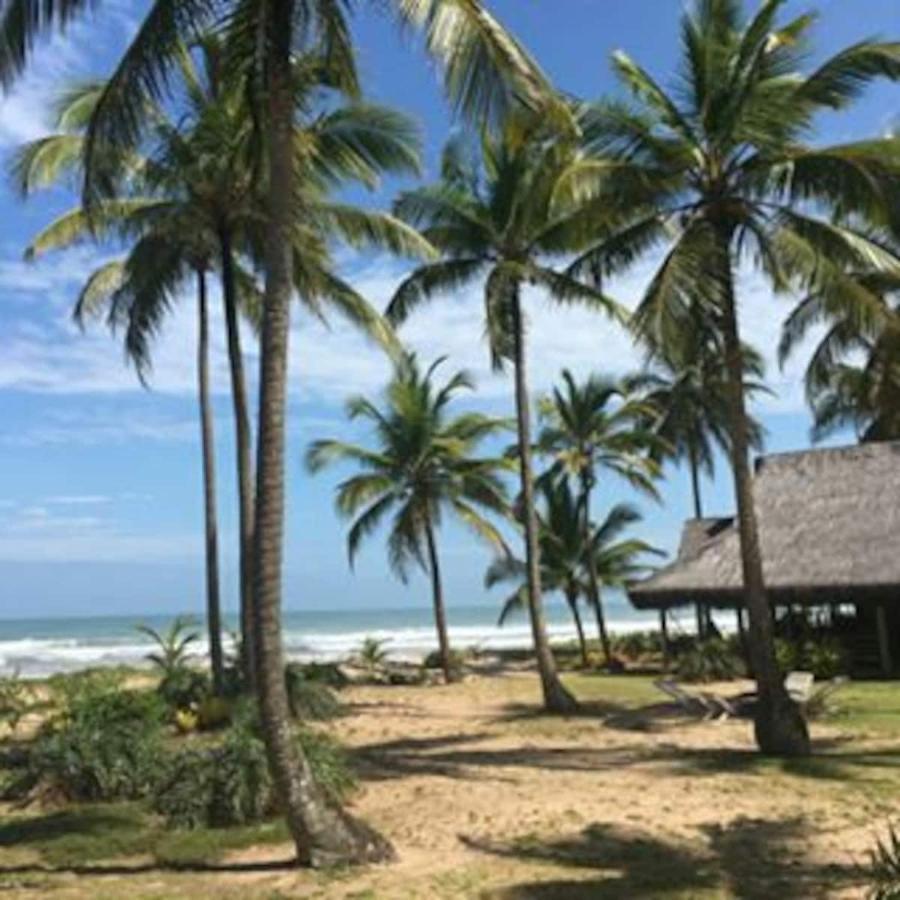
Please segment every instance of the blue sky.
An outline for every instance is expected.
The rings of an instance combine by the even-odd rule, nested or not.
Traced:
[[[187,297],[157,342],[151,391],[144,390],[124,363],[120,346],[100,327],[81,335],[69,322],[71,303],[84,276],[112,251],[86,246],[30,265],[21,260],[29,236],[73,200],[60,190],[23,204],[4,186],[0,190],[0,487],[0,616],[136,613],[202,609],[201,502],[193,362],[194,308]],[[389,576],[378,537],[363,553],[354,575],[346,569],[344,528],[331,509],[338,470],[310,479],[299,463],[305,443],[317,437],[354,435],[342,419],[342,403],[349,393],[378,391],[388,371],[381,355],[336,320],[331,331],[297,317],[292,348],[288,529],[286,551],[286,605],[295,609],[427,604],[428,584],[420,578],[404,589]],[[515,31],[564,90],[593,97],[615,89],[608,65],[610,51],[623,47],[664,80],[672,70],[676,49],[678,0],[495,0],[490,7]],[[0,105],[0,153],[45,132],[47,107],[66,80],[104,75],[140,16],[141,3],[99,2],[96,16],[40,49],[31,72]],[[364,12],[355,19],[365,86],[370,96],[405,110],[423,123],[429,172],[451,124],[435,73],[412,35],[400,35],[388,18]],[[588,314],[551,312],[539,296],[529,297],[533,388],[545,391],[565,364],[581,372],[623,373],[636,367],[640,358],[622,333]],[[488,371],[477,291],[438,303],[409,324],[403,335],[425,359],[448,353],[453,366],[470,368],[480,383],[473,405],[498,413],[510,410],[511,385]],[[235,516],[233,456],[221,316],[213,320],[224,600],[229,609],[236,604]],[[900,7],[895,0],[821,0],[815,56],[870,35],[900,37]],[[782,372],[772,363],[769,382],[776,393],[757,409],[769,430],[770,451],[806,447],[809,423],[800,387],[801,359]],[[820,139],[836,141],[882,132],[900,114],[900,86],[875,85],[851,112],[822,120]],[[441,538],[450,600],[457,604],[485,600],[480,581],[489,555],[463,532],[449,527]],[[789,301],[776,299],[749,273],[740,281],[744,334],[770,356]],[[686,473],[673,469],[668,474],[661,505],[639,501],[647,517],[639,533],[671,550],[689,505]],[[341,255],[344,273],[381,306],[404,269],[397,260]],[[653,263],[649,259],[613,288],[622,300],[638,297]],[[721,466],[718,481],[706,487],[708,509],[727,512],[731,507],[726,470]],[[632,496],[620,486],[609,486],[597,500],[601,508]],[[387,205],[399,185],[391,182],[366,202]],[[808,9],[808,3],[789,2],[787,14]],[[247,336],[250,369],[258,360]]]

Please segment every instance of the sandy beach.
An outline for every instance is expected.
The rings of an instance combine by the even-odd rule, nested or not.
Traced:
[[[747,721],[703,722],[687,718],[663,702],[649,678],[570,674],[568,683],[588,702],[582,716],[562,721],[539,714],[537,680],[532,672],[514,671],[444,687],[352,687],[342,693],[350,713],[331,727],[348,748],[361,781],[351,809],[377,826],[396,845],[397,863],[353,872],[322,874],[289,868],[290,845],[275,844],[242,849],[201,870],[179,872],[136,858],[53,872],[25,842],[12,846],[0,836],[0,886],[7,897],[110,898],[371,898],[495,898],[499,900],[656,897],[863,897],[858,870],[876,833],[896,807],[900,738],[875,724],[867,729],[851,719],[814,726],[818,756],[802,762],[766,761],[757,755]],[[733,692],[741,687],[733,683],[710,688]]]

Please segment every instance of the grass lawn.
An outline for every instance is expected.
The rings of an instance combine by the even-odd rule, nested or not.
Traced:
[[[445,688],[354,688],[347,692],[351,713],[335,726],[357,766],[363,786],[353,808],[391,837],[401,857],[396,865],[357,872],[309,873],[290,868],[291,848],[281,822],[229,830],[171,831],[139,804],[106,804],[51,810],[3,808],[0,818],[0,891],[5,896],[97,900],[189,897],[193,900],[317,898],[534,900],[657,897],[670,899],[862,897],[859,868],[875,835],[897,811],[900,791],[900,684],[872,682],[849,685],[836,697],[837,711],[815,727],[816,754],[807,760],[767,760],[754,753],[747,723],[697,723],[673,716],[649,677],[569,673],[564,678],[585,706],[584,714],[564,721],[540,714],[534,676],[526,674],[477,679]]]

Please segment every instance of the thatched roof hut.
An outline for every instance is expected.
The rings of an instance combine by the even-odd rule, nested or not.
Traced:
[[[755,504],[759,525],[766,588],[773,605],[900,602],[900,441],[875,444],[764,456],[758,461],[754,483]],[[733,518],[693,520],[685,524],[678,559],[646,580],[629,586],[629,600],[639,609],[663,609],[695,603],[727,608],[742,606],[743,588],[737,524]]]

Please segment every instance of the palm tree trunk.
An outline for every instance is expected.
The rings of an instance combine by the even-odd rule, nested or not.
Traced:
[[[254,573],[257,635],[257,669],[262,729],[274,783],[301,861],[317,867],[384,860],[393,854],[390,845],[369,827],[349,816],[326,796],[313,777],[311,768],[292,731],[285,683],[281,625],[282,554],[283,550],[285,425],[289,326],[292,291],[292,219],[294,212],[293,134],[294,104],[291,58],[295,0],[278,0],[270,5],[265,26],[266,122],[269,181],[268,190],[268,218],[265,241],[266,280],[261,345]]]
[[[256,680],[256,642],[253,609],[253,561],[254,499],[252,447],[252,435],[238,319],[238,302],[234,271],[233,251],[228,230],[222,227],[219,234],[223,295],[236,436],[236,447],[239,505],[239,542],[241,651],[241,665],[244,678],[249,690],[253,691]]]
[[[444,603],[442,583],[435,539],[431,523],[427,521],[425,529],[432,588],[434,613],[442,668],[445,680],[448,684],[454,680],[452,669],[445,608]]]
[[[700,520],[703,516],[699,475],[699,466],[693,442],[691,442],[689,449],[689,462],[694,510],[694,518]],[[698,639],[702,639],[707,629],[706,614],[701,604],[697,603],[695,607]]]
[[[197,354],[198,392],[201,426],[201,440],[203,467],[207,627],[209,637],[210,661],[214,691],[218,695],[223,691],[223,654],[222,650],[216,495],[215,442],[209,386],[209,339],[207,283],[205,270],[197,268],[198,296],[198,335]]]
[[[566,592],[566,600],[572,614],[577,633],[582,664],[583,668],[587,669],[590,665],[583,625],[577,603],[578,597],[575,591],[570,590]]]
[[[787,694],[775,659],[771,612],[765,591],[761,551],[753,497],[753,482],[749,460],[749,446],[743,376],[744,372],[738,326],[731,257],[731,230],[726,226],[719,226],[719,247],[722,284],[722,321],[726,367],[728,375],[728,396],[732,460],[739,528],[745,599],[749,616],[749,647],[759,698],[755,720],[755,732],[758,745],[764,753],[784,756],[803,755],[810,753],[808,729],[800,711]]]
[[[611,646],[606,624],[599,585],[599,581],[594,554],[591,552],[592,534],[590,506],[590,499],[594,481],[592,473],[587,471],[582,474],[582,540],[586,549],[588,578],[588,586],[590,593],[590,601],[595,613],[601,647],[604,657],[604,665],[608,667],[612,660]]]
[[[517,431],[526,555],[527,595],[536,659],[541,680],[545,708],[550,712],[567,713],[577,709],[577,703],[559,679],[556,665],[548,639],[541,590],[538,524],[535,508],[530,423],[530,404],[528,394],[524,326],[518,285],[515,285],[512,299],[512,318],[514,345],[514,364]]]

